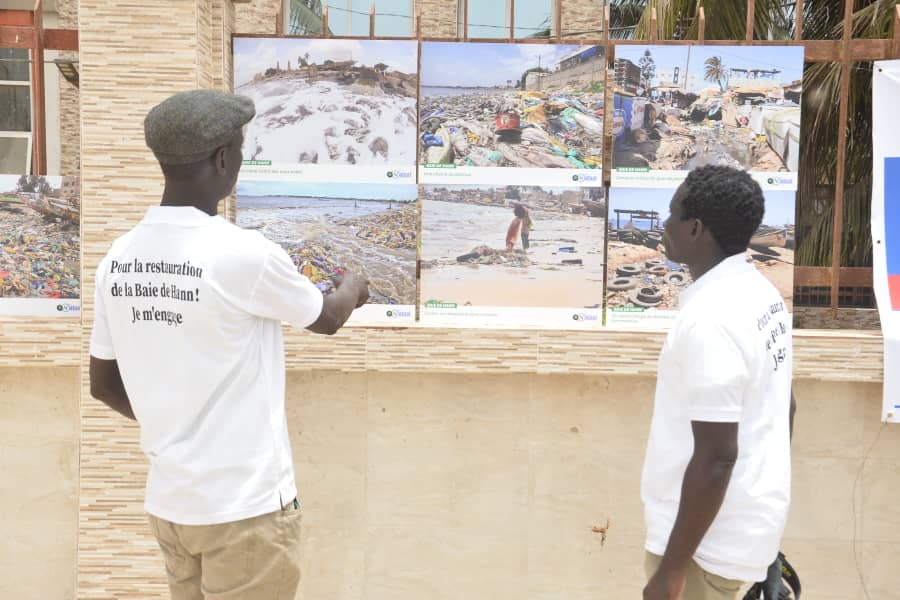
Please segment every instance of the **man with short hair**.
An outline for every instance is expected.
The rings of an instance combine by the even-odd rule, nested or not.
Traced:
[[[764,214],[764,197],[759,186],[746,171],[709,165],[690,172],[673,197],[663,239],[668,259],[688,266],[695,283],[681,294],[679,311],[660,354],[655,404],[642,479],[642,491],[647,527],[645,600],[733,600],[745,583],[765,580],[767,568],[777,555],[790,504],[790,428],[794,408],[791,390],[792,350],[791,317],[778,290],[749,263],[745,251]]]
[[[94,323],[90,348],[90,394],[140,425],[141,446],[150,461],[145,502],[151,526],[162,550],[173,600],[293,600],[299,581],[299,509],[284,405],[285,371],[281,321],[322,334],[334,334],[368,297],[366,280],[349,274],[336,281],[336,291],[326,297],[298,271],[284,250],[255,231],[244,231],[216,215],[218,203],[232,192],[242,163],[242,128],[256,115],[250,99],[208,89],[175,94],[151,110],[144,122],[146,140],[160,164],[166,183],[160,206],[151,207],[138,225],[115,241],[97,269]]]

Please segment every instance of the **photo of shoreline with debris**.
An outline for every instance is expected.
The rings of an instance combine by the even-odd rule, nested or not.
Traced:
[[[679,172],[710,164],[724,165],[756,172],[798,172],[803,60],[803,47],[677,46],[623,46],[616,49],[613,127],[613,162],[614,186],[619,175],[651,171]]]
[[[421,53],[421,80],[419,162],[426,167],[492,167],[597,169],[601,168],[606,63],[603,46],[486,43],[423,42]]]
[[[0,175],[0,299],[13,298],[36,298],[54,300],[80,300],[80,186],[78,177]],[[54,305],[52,313],[60,311]]]
[[[685,267],[667,260],[662,241],[663,225],[669,216],[669,205],[675,190],[615,188],[610,190],[607,259],[607,322],[613,321],[618,310],[632,317],[644,311],[673,311],[677,309],[678,296],[693,280]],[[765,191],[765,215],[762,224],[752,239],[746,255],[761,273],[775,285],[785,300],[789,311],[793,306],[793,294],[795,191]]]
[[[333,291],[332,277],[345,271],[363,275],[370,280],[370,305],[401,306],[414,306],[416,301],[416,267],[418,234],[418,190],[416,185],[334,184],[315,184],[250,180],[241,180],[238,185],[237,210],[237,226],[256,230],[285,249],[299,270],[326,294]]]
[[[416,161],[417,45],[414,41],[234,38],[235,93],[254,99],[257,115],[247,128],[243,150],[245,162],[254,165],[318,165],[403,167],[412,170]]]
[[[521,186],[424,185],[422,210],[421,289],[420,300],[423,306],[438,305],[447,306],[601,309],[603,302],[605,203],[600,189]]]

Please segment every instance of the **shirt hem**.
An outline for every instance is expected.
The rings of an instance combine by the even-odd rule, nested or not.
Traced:
[[[191,514],[187,515],[176,512],[170,512],[155,505],[145,500],[144,508],[147,513],[157,518],[165,520],[178,525],[198,526],[215,525],[248,519],[277,511],[282,508],[277,506],[277,496],[274,503],[271,498],[264,503],[225,513]]]

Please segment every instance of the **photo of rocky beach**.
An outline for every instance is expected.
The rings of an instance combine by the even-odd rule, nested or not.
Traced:
[[[724,165],[751,171],[780,172],[798,170],[803,61],[803,49],[798,47],[680,46],[621,46],[616,49],[613,118],[613,168],[619,170],[686,171],[709,164]]]
[[[0,298],[80,299],[80,188],[78,177],[27,176],[1,175],[0,180]]]
[[[600,189],[509,186],[424,186],[422,212],[421,303],[453,303],[461,306],[598,308],[603,302],[605,203]]]
[[[416,269],[418,224],[417,185],[315,184],[250,180],[243,180],[238,183],[237,223],[240,227],[257,230],[284,248],[299,270],[326,294],[333,290],[332,278],[345,271],[363,275],[370,280],[370,304],[399,305],[414,305],[416,301]]]
[[[245,161],[270,161],[277,164],[332,165],[404,165],[414,168],[416,147],[417,46],[415,41],[404,41],[244,38],[234,38],[235,92],[255,100],[257,114],[246,130],[243,152]]]
[[[662,241],[663,225],[669,216],[669,205],[675,190],[614,188],[610,190],[607,267],[607,309],[622,307],[671,310],[676,309],[680,292],[693,281],[685,266],[667,260]],[[795,191],[766,191],[763,223],[752,238],[746,256],[766,278],[774,284],[785,299],[788,309],[792,311],[794,254]]]
[[[600,169],[603,141],[604,95],[606,64],[603,46],[478,43],[424,42],[422,46],[419,161],[426,166]]]

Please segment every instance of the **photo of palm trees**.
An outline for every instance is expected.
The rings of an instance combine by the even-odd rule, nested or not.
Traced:
[[[793,174],[783,181],[795,181],[799,158],[800,104],[802,91],[803,49],[799,47],[687,46],[647,46],[622,46],[616,49],[613,131],[614,140],[613,163],[615,186],[616,176],[658,172],[684,172],[708,164],[725,165],[757,172]],[[775,183],[780,179],[770,179],[767,183]]]

